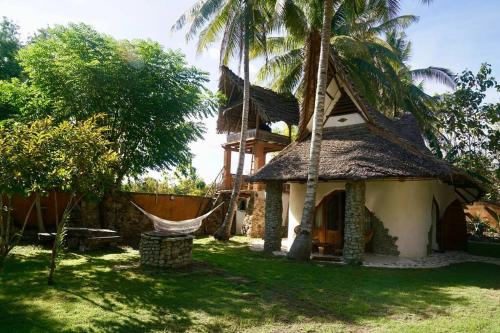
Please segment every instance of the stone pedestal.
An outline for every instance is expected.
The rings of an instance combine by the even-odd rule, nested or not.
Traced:
[[[188,266],[192,263],[192,248],[194,236],[190,235],[169,235],[156,231],[154,231],[141,233],[140,250],[140,259],[141,265],[158,267],[163,268],[176,268]]]

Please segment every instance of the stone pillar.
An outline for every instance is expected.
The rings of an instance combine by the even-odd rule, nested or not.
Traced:
[[[355,181],[353,182],[346,183],[345,189],[346,195],[345,220],[343,257],[346,262],[350,264],[361,264],[363,259],[364,247],[364,235],[366,214],[365,213],[365,181]]]
[[[281,251],[282,221],[282,212],[283,208],[282,203],[282,193],[283,183],[278,181],[266,182],[265,222],[264,247],[264,252]]]
[[[158,267],[163,268],[178,268],[191,265],[192,261],[192,250],[194,237],[191,235],[187,235],[169,236],[156,231],[150,231],[141,234],[140,249],[139,247],[141,265]]]

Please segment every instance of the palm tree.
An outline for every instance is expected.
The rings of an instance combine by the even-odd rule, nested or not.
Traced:
[[[434,98],[426,94],[423,90],[423,81],[434,81],[444,85],[452,89],[456,88],[455,75],[447,68],[431,66],[426,68],[415,69],[411,69],[408,64],[411,54],[411,42],[407,41],[406,34],[403,32],[391,31],[386,34],[386,41],[394,51],[398,57],[399,61],[391,65],[399,80],[401,92],[397,94],[381,94],[378,99],[379,109],[385,111],[386,115],[393,117],[401,115],[404,112],[410,112],[414,115],[427,138],[431,144],[436,140],[436,136],[437,130],[432,126],[436,123],[433,109],[435,102]]]
[[[199,33],[198,52],[202,51],[218,39],[222,35],[220,50],[220,64],[227,64],[231,58],[236,58],[239,65],[243,59],[244,83],[243,102],[238,165],[228,209],[223,222],[214,235],[215,239],[226,240],[230,239],[230,232],[236,209],[242,181],[244,163],[250,101],[249,58],[249,51],[250,45],[256,45],[260,43],[265,43],[265,34],[268,29],[266,25],[269,20],[265,4],[255,0],[200,0],[185,14],[180,17],[172,29],[181,29],[187,22],[191,23],[186,38],[188,39]]]
[[[311,229],[315,206],[316,186],[318,178],[318,174],[320,153],[323,129],[324,102],[327,82],[327,73],[330,45],[329,39],[330,39],[333,4],[333,0],[324,0],[323,23],[321,31],[321,44],[320,49],[318,73],[314,111],[312,137],[310,151],[310,160],[308,172],[307,187],[301,223],[300,233],[296,237],[288,254],[288,258],[299,260],[308,260],[310,256],[312,241]]]
[[[313,112],[314,108],[320,45],[320,30],[322,22],[322,12],[323,2],[319,0],[274,0],[277,14],[274,23],[275,31],[286,30],[286,35],[269,37],[265,43],[252,48],[251,57],[266,57],[266,62],[259,72],[257,78],[262,81],[272,79],[271,88],[276,91],[295,93],[301,100],[301,115],[299,125],[299,140],[307,133],[305,127]],[[349,69],[359,73],[361,84],[369,76],[371,81],[378,82],[380,87],[391,87],[389,75],[377,64],[398,61],[390,46],[381,38],[381,34],[386,31],[405,28],[419,18],[412,15],[396,16],[399,1],[369,0],[335,0],[333,4],[330,44],[339,60]],[[263,44],[266,48],[260,48]]]
[[[317,60],[318,32],[317,28],[318,21],[323,24],[322,33],[325,33],[325,20],[328,20],[328,34],[321,37],[321,48],[325,45],[332,47],[335,55],[350,71],[355,73],[354,79],[359,86],[369,81],[369,83],[364,85],[373,101],[378,97],[380,91],[398,91],[398,77],[391,67],[380,65],[385,64],[398,63],[399,59],[392,48],[381,37],[382,33],[396,29],[404,28],[418,19],[413,16],[396,16],[399,8],[399,1],[368,0],[338,1],[328,3],[336,9],[333,15],[330,8],[329,16],[317,21],[317,1],[283,0],[276,4],[289,35],[268,40],[265,51],[280,51],[282,52],[267,62],[260,74],[262,78],[269,74],[281,74],[275,84],[279,85],[278,90],[287,90],[298,89],[302,102],[301,114],[299,126],[299,140],[307,134],[306,123],[310,118],[312,104],[314,103],[313,131],[311,143],[310,158],[306,195],[301,223],[301,231],[295,240],[289,253],[290,258],[302,260],[309,259],[311,247],[311,235],[312,221],[315,205],[315,188],[317,177],[322,128],[324,89],[321,82],[321,69],[316,78],[313,74]],[[311,93],[312,87],[317,85],[316,94]],[[326,6],[322,13],[326,15]],[[260,54],[257,49],[255,55]],[[320,54],[325,54],[321,49]],[[306,27],[305,31],[300,27]],[[372,83],[376,83],[375,89]]]

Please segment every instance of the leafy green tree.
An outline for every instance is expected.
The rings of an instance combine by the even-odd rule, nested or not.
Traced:
[[[50,100],[51,108],[45,111],[57,121],[70,120],[85,120],[97,114],[103,114],[99,125],[109,128],[104,134],[119,158],[115,180],[118,186],[126,175],[138,175],[148,169],[159,170],[167,169],[180,164],[187,164],[192,158],[187,144],[202,137],[204,129],[201,119],[211,114],[216,103],[204,86],[207,81],[207,74],[187,65],[183,56],[177,52],[163,50],[160,44],[149,40],[119,41],[98,32],[86,24],[71,24],[67,26],[57,26],[44,30],[26,47],[19,52],[19,59],[31,85],[39,90]]]
[[[71,193],[71,198],[64,210],[62,219],[57,228],[57,234],[52,256],[49,282],[51,282],[58,250],[63,241],[65,226],[73,208],[79,201],[83,195],[100,195],[113,181],[113,168],[116,162],[116,154],[110,148],[109,142],[104,138],[105,128],[98,127],[96,117],[82,122],[76,122],[64,121],[56,124],[51,117],[29,123],[10,123],[0,126],[0,190],[0,198],[7,197],[7,215],[4,221],[2,214],[1,222],[0,253],[3,260],[22,235],[27,217],[21,229],[14,238],[9,236],[10,223],[11,199],[14,194],[25,196],[35,193],[45,193],[54,189],[60,189]],[[27,216],[31,213],[32,205]]]
[[[132,192],[158,193],[173,194],[190,195],[201,196],[205,195],[208,188],[205,182],[197,173],[195,168],[190,165],[186,167],[177,168],[173,174],[164,173],[163,178],[161,180],[148,176],[135,179],[129,179],[128,182],[122,185],[122,190]]]
[[[208,189],[207,185],[203,179],[198,175],[195,168],[190,165],[184,168],[181,168],[174,173],[174,182],[173,193],[177,194],[201,196],[205,195]]]
[[[405,32],[392,30],[386,34],[386,42],[394,51],[400,61],[385,64],[391,67],[391,71],[396,75],[398,84],[393,86],[392,90],[379,90],[379,93],[374,104],[389,117],[401,116],[404,112],[409,112],[414,115],[424,135],[429,142],[436,142],[439,133],[436,127],[436,120],[434,109],[436,103],[436,99],[424,92],[423,83],[429,81],[434,81],[452,89],[456,88],[455,78],[455,74],[446,68],[432,66],[425,68],[412,69],[408,63],[411,55],[412,43],[408,41]]]
[[[436,108],[437,126],[441,134],[438,142],[439,146],[434,145],[434,151],[439,157],[443,157],[481,181],[488,190],[485,199],[494,200],[500,200],[500,102],[492,103],[485,102],[486,94],[490,88],[500,94],[500,86],[491,74],[491,66],[487,64],[482,64],[477,74],[465,69],[457,79],[457,87],[454,92],[441,95],[438,100],[438,104]]]
[[[169,177],[165,175],[165,177],[161,180],[149,176],[134,178],[136,179],[128,179],[128,181],[122,185],[121,189],[124,191],[131,192],[156,193],[173,193],[171,182]]]
[[[19,27],[5,16],[0,22],[0,81],[14,77],[19,77],[21,73],[21,68],[16,58],[17,53],[21,49],[22,45],[19,39]]]
[[[40,90],[26,82],[22,82],[17,77],[9,80],[0,80],[0,122],[12,120],[27,121],[42,117],[50,113],[51,108],[50,101]]]

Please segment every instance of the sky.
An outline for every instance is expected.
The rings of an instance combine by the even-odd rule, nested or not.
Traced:
[[[28,37],[40,28],[56,24],[66,24],[70,22],[83,22],[91,25],[99,31],[110,35],[118,39],[150,39],[158,41],[166,48],[179,50],[186,55],[187,62],[209,73],[210,78],[209,89],[216,90],[218,75],[218,44],[198,55],[196,51],[196,40],[186,41],[183,32],[171,33],[170,28],[181,14],[191,7],[195,0],[47,0],[0,0],[0,16],[7,16],[20,26],[22,38]],[[487,62],[492,65],[494,75],[500,80],[500,0],[436,0],[430,5],[424,5],[418,0],[403,0],[400,14],[412,14],[420,17],[420,21],[407,29],[407,34],[413,45],[413,54],[410,63],[413,68],[421,68],[431,66],[447,67],[456,73],[466,69],[477,71],[481,63]],[[204,138],[190,145],[191,150],[194,155],[193,165],[204,180],[211,183],[221,169],[223,164],[223,152],[221,145],[226,137],[215,133],[215,118],[210,118],[205,122],[207,131]],[[443,92],[445,89],[436,84],[425,84],[426,92],[431,94]],[[250,64],[251,78],[258,69],[258,63]],[[497,94],[488,94],[488,100],[492,102],[500,98]],[[237,154],[233,154],[233,168],[235,165]]]

